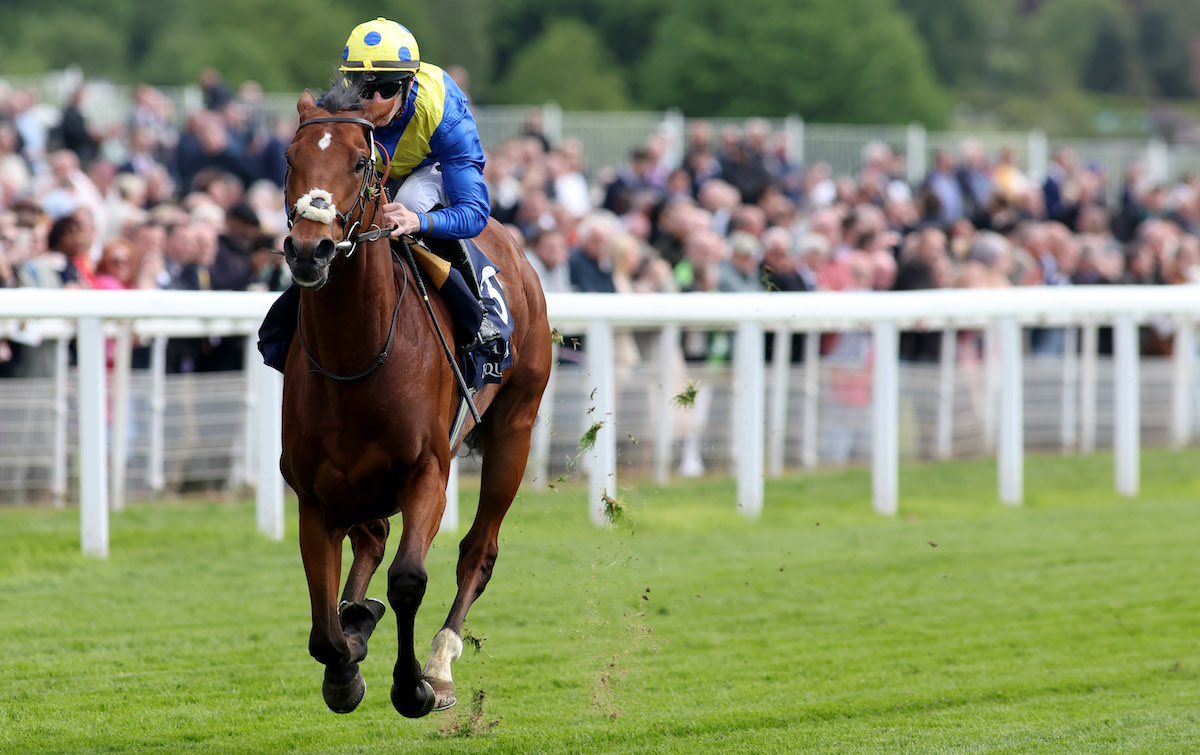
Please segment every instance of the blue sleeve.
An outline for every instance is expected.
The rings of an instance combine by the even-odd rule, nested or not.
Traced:
[[[423,214],[421,218],[422,232],[437,238],[472,238],[480,234],[486,226],[490,213],[490,200],[483,176],[484,154],[475,121],[468,108],[465,96],[447,75],[447,93],[443,121],[430,140],[431,152],[439,162],[448,205],[445,209]]]

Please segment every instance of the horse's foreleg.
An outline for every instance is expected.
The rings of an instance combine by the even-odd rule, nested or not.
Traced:
[[[461,636],[463,624],[470,606],[483,592],[491,576],[498,553],[498,535],[502,521],[519,487],[528,458],[533,417],[522,416],[533,412],[515,412],[516,418],[496,411],[502,407],[493,405],[487,424],[481,428],[484,457],[478,510],[471,528],[460,543],[457,571],[458,591],[444,626],[433,639],[430,658],[423,673],[437,694],[436,709],[441,710],[454,705],[456,701],[450,665],[460,657],[463,646]]]
[[[354,559],[342,595],[342,601],[352,603],[364,600],[369,583],[383,558],[390,529],[390,522],[386,519],[379,519],[353,526],[349,531]]]
[[[343,591],[339,612],[342,629],[348,638],[359,637],[364,645],[363,653],[365,657],[367,643],[377,624],[386,611],[384,603],[377,599],[365,597],[367,588],[384,555],[390,524],[387,519],[380,519],[353,526],[349,531],[353,555],[353,562]]]
[[[407,717],[417,718],[428,714],[434,708],[435,696],[431,687],[422,677],[421,668],[414,651],[414,621],[426,589],[427,575],[424,565],[429,548],[437,531],[445,504],[445,475],[437,460],[431,458],[416,475],[412,483],[402,494],[403,531],[395,559],[388,571],[388,600],[396,614],[399,646],[398,657],[393,673],[392,702],[397,711]]]
[[[365,693],[365,686],[357,663],[366,655],[366,639],[359,634],[347,635],[343,630],[336,599],[340,579],[341,547],[346,531],[328,528],[321,512],[314,504],[302,502],[300,508],[300,548],[309,589],[312,612],[312,627],[309,643],[310,654],[327,668],[322,689],[325,702],[334,712],[347,713],[355,709]]]

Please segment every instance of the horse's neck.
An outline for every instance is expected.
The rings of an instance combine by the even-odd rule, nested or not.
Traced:
[[[392,317],[398,294],[394,277],[389,241],[385,238],[375,242],[360,244],[349,259],[335,258],[327,284],[316,292],[302,291],[300,325],[305,345],[324,369],[333,371],[346,370],[356,372],[365,368],[384,347],[392,325]]]

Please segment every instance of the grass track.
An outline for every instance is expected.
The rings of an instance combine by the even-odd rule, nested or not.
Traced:
[[[769,481],[762,520],[749,523],[734,512],[732,481],[708,480],[661,489],[643,486],[623,492],[631,524],[600,532],[586,524],[581,487],[522,494],[505,524],[495,578],[466,623],[483,645],[455,664],[460,706],[417,722],[399,718],[387,701],[396,626],[390,610],[362,667],[369,689],[361,708],[347,717],[329,713],[320,699],[321,668],[307,656],[308,604],[292,515],[286,540],[275,544],[255,535],[252,505],[190,504],[136,506],[112,518],[112,557],[104,563],[79,556],[77,511],[0,510],[0,752],[668,752],[672,753],[865,752],[1195,752],[1200,745],[1200,601],[1196,564],[1200,527],[1200,451],[1144,453],[1142,497],[1131,502],[1112,494],[1112,457],[1028,459],[1026,506],[1007,509],[996,502],[994,464],[983,462],[903,468],[900,516],[885,519],[870,512],[868,472],[852,470]],[[429,558],[430,585],[417,628],[425,649],[452,599],[456,538],[440,536]],[[382,574],[370,594],[384,597]]]

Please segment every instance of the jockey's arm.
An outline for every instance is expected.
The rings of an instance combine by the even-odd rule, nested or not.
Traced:
[[[490,204],[487,187],[483,177],[484,155],[474,120],[469,116],[463,118],[444,134],[438,134],[440,143],[430,144],[438,158],[448,206],[443,209],[418,214],[422,233],[439,238],[472,238],[479,235],[486,226],[490,213]]]

